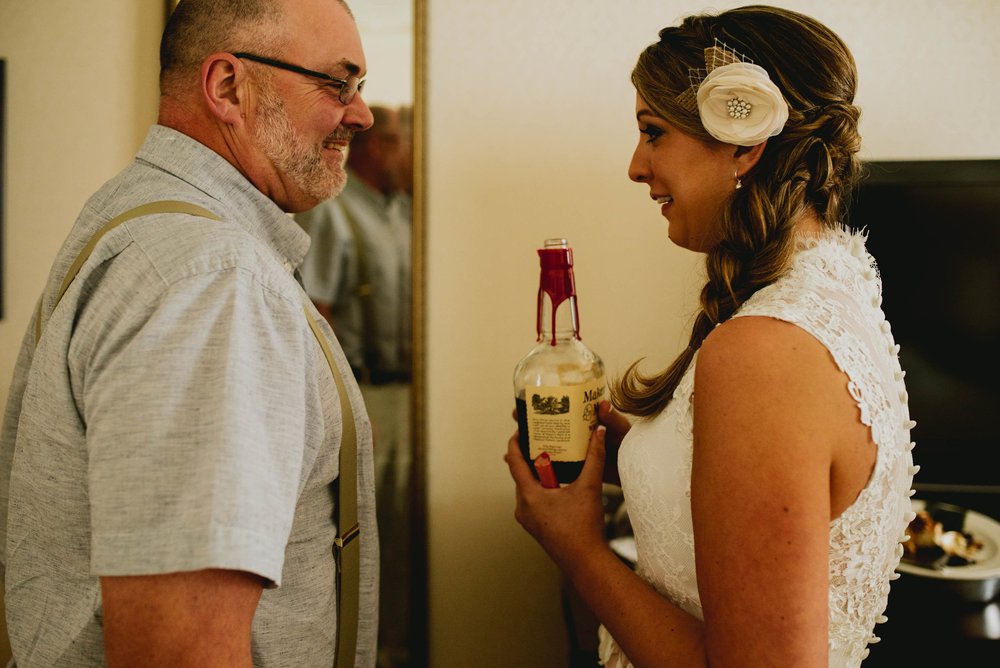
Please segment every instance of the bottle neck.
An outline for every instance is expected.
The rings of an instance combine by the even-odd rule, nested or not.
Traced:
[[[541,268],[538,296],[536,328],[539,342],[547,340],[554,347],[558,342],[579,339],[579,319],[577,308],[572,253],[564,239],[552,239],[545,242],[545,247],[538,251]]]
[[[572,295],[565,298],[559,303],[555,303],[550,295],[543,291],[539,291],[538,318],[538,342],[547,341],[551,345],[576,339],[580,339],[579,330],[579,319],[576,296]]]

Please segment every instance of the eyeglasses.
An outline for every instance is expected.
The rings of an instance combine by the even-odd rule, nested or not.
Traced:
[[[356,94],[362,91],[365,81],[355,75],[351,75],[346,79],[336,78],[325,73],[312,70],[278,60],[264,57],[245,52],[238,52],[231,54],[238,58],[244,59],[326,81],[329,88],[336,93],[338,100],[345,105],[350,105]]]

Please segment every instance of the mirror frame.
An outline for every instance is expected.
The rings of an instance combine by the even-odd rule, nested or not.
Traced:
[[[426,61],[427,11],[426,0],[413,0],[413,88],[414,92],[412,125],[413,194],[411,232],[412,340],[412,365],[411,428],[412,462],[410,474],[410,497],[413,525],[411,551],[411,618],[409,636],[411,667],[429,666],[429,563],[428,552],[426,418],[426,305],[425,279],[427,198],[426,193],[426,117]]]

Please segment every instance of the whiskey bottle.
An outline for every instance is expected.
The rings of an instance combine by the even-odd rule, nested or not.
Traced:
[[[541,269],[537,299],[536,344],[516,366],[513,379],[521,450],[536,476],[540,477],[536,464],[548,469],[550,464],[558,484],[568,484],[577,478],[585,460],[591,432],[597,425],[597,404],[607,393],[603,361],[584,344],[580,336],[580,325],[573,267],[573,254],[565,239],[548,239],[538,251]],[[540,479],[545,483],[552,476],[546,475]]]

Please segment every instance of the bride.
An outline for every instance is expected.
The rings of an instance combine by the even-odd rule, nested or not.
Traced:
[[[643,51],[633,72],[639,140],[629,168],[629,178],[644,185],[668,222],[673,243],[706,255],[707,280],[688,346],[668,369],[646,376],[635,363],[611,391],[616,410],[604,402],[581,478],[561,489],[545,489],[534,479],[512,436],[506,459],[517,488],[516,517],[561,568],[602,623],[600,652],[604,666],[859,666],[884,611],[905,528],[912,517],[908,498],[913,474],[906,393],[891,330],[881,309],[881,284],[863,234],[846,230],[841,224],[851,189],[859,174],[855,62],[841,39],[813,18],[782,9],[757,6],[689,18],[660,32],[660,40]],[[603,537],[601,487],[607,460],[608,480],[620,478],[636,539],[638,558],[634,572],[610,550]]]

